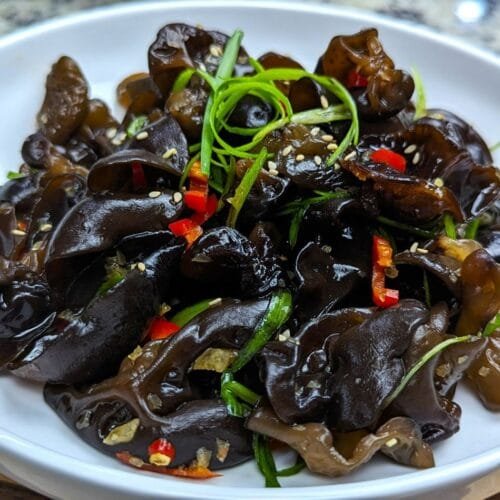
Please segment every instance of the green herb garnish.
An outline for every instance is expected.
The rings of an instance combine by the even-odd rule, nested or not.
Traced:
[[[267,149],[263,148],[251,166],[246,172],[237,188],[236,188],[235,193],[231,200],[227,200],[231,205],[227,220],[227,225],[231,227],[235,227],[237,218],[242,207],[246,200],[248,195],[258,176],[262,168],[267,155]]]
[[[500,149],[500,141],[499,141],[493,145],[489,147],[490,152],[492,152],[492,153],[499,149]]]
[[[480,336],[484,337],[488,337],[495,331],[499,329],[500,329],[500,312],[498,312],[488,323],[484,329]]]
[[[440,353],[449,346],[454,344],[467,342],[473,339],[473,335],[466,335],[466,336],[451,338],[439,343],[422,356],[401,380],[399,384],[396,388],[386,399],[384,403],[384,407],[387,407],[398,397],[418,371],[429,361],[435,356]]]
[[[127,136],[130,138],[134,137],[137,133],[141,131],[147,124],[148,120],[147,116],[143,115],[139,115],[131,121],[126,130]]]
[[[445,213],[443,217],[444,229],[446,236],[447,236],[452,239],[457,239],[457,235],[455,223],[452,216],[448,213]]]
[[[13,180],[20,179],[28,176],[27,175],[19,172],[9,171],[6,176],[8,180]]]
[[[188,323],[195,317],[211,307],[214,303],[214,299],[206,299],[185,308],[178,312],[172,317],[170,321],[174,323],[180,327],[184,327]]]
[[[412,75],[415,85],[416,98],[414,119],[416,120],[426,115],[426,98],[425,91],[422,79],[420,73],[414,66],[411,70]]]
[[[473,219],[467,224],[465,231],[465,238],[468,239],[475,239],[480,225],[480,219],[481,218],[477,217]]]
[[[127,274],[125,270],[117,267],[112,267],[114,268],[109,269],[107,273],[105,281],[101,284],[97,292],[98,296],[103,296],[112,288],[124,279]]]
[[[265,487],[281,487],[277,479],[277,471],[275,462],[269,446],[268,438],[257,433],[254,433],[252,442],[255,459],[258,467],[265,479]]]
[[[409,225],[398,221],[395,221],[384,216],[379,216],[375,218],[379,222],[384,225],[395,228],[408,233],[413,234],[420,237],[429,239],[434,238],[436,234],[434,232],[421,228],[414,226]]]
[[[184,90],[187,86],[192,76],[195,72],[195,68],[187,68],[180,72],[175,81],[172,87],[171,93],[178,92]]]

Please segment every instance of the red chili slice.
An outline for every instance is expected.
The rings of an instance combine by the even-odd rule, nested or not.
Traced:
[[[388,149],[381,148],[371,153],[371,158],[374,162],[379,163],[385,164],[391,167],[400,172],[404,173],[406,170],[406,158],[403,156]]]
[[[168,321],[161,317],[156,317],[152,322],[150,326],[149,333],[149,338],[152,340],[158,340],[166,338],[172,335],[180,330],[180,327],[174,323]]]
[[[354,69],[349,72],[347,79],[346,85],[349,89],[356,88],[363,88],[367,87],[368,83],[368,79],[360,73]]]

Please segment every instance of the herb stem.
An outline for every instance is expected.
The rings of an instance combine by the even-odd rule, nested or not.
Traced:
[[[465,238],[470,239],[475,239],[480,225],[480,219],[481,218],[477,217],[471,221],[467,224],[465,232]]]
[[[453,218],[449,213],[445,213],[443,217],[444,228],[446,236],[447,236],[452,239],[457,239],[457,235],[456,228]]]
[[[435,237],[435,233],[431,231],[420,228],[413,226],[397,221],[395,221],[384,216],[379,216],[375,219],[382,224],[399,229],[408,233],[413,234],[420,237],[429,239]]]

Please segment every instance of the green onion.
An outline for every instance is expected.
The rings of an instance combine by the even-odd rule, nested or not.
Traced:
[[[9,171],[6,176],[8,180],[13,180],[20,179],[28,176],[27,175],[19,172]]]
[[[175,314],[171,319],[172,322],[181,327],[185,326],[188,323],[195,317],[211,307],[215,299],[206,299],[185,308]]]
[[[124,279],[127,273],[124,269],[114,267],[108,271],[105,281],[101,284],[97,292],[97,296],[103,296],[113,287]]]
[[[268,438],[254,432],[252,442],[255,459],[258,467],[265,479],[265,487],[281,487],[277,479],[277,471],[274,459],[271,450],[270,450]]]
[[[382,224],[395,228],[399,229],[405,232],[424,238],[430,239],[435,237],[435,233],[431,231],[414,226],[409,225],[398,221],[395,221],[384,216],[379,216],[375,219]]]
[[[416,96],[415,111],[414,119],[416,120],[426,115],[426,98],[425,91],[422,79],[420,74],[416,68],[411,68],[412,75],[415,85]]]
[[[288,319],[292,310],[292,303],[291,294],[285,290],[280,290],[273,295],[265,314],[256,329],[253,335],[239,352],[237,357],[227,371],[222,374],[221,381],[221,397],[225,403],[230,414],[234,416],[243,418],[247,416],[250,410],[248,404],[252,405],[256,404],[260,397],[252,391],[234,380],[234,374],[242,368],[262,349],[272,336]]]
[[[431,295],[430,288],[427,271],[424,268],[423,273],[423,285],[425,297],[425,301],[428,308],[431,308],[432,303],[431,300]]]
[[[488,337],[495,331],[499,329],[500,329],[500,312],[499,312],[490,320],[486,326],[481,334],[482,337]]]
[[[194,155],[187,164],[184,169],[181,177],[179,183],[179,189],[181,189],[184,185],[189,174],[190,170],[195,162],[199,160],[200,156],[199,152],[198,154]]]
[[[181,91],[185,89],[189,83],[192,76],[195,72],[195,68],[187,68],[180,72],[175,81],[171,91],[172,93]]]
[[[253,357],[257,353],[262,349],[272,336],[288,319],[292,311],[292,298],[290,293],[286,290],[280,290],[273,295],[265,315],[251,338],[243,347],[229,369],[230,373],[235,373],[245,366]]]
[[[298,235],[300,228],[300,226],[309,206],[305,206],[297,209],[293,216],[290,224],[289,233],[289,243],[291,248],[294,248],[296,244],[298,239]]]
[[[420,358],[404,377],[402,379],[396,389],[387,398],[384,403],[384,407],[388,407],[400,394],[415,375],[423,366],[435,356],[440,353],[449,346],[454,344],[468,342],[474,337],[472,335],[465,336],[448,339],[436,345]]]
[[[445,213],[443,217],[444,228],[446,236],[447,236],[452,239],[457,239],[457,235],[456,228],[453,218],[449,213]]]
[[[306,125],[312,125],[337,121],[347,120],[351,119],[351,115],[347,107],[343,104],[332,106],[330,106],[325,109],[319,108],[308,110],[294,114],[291,118],[291,123],[298,123]]]
[[[480,225],[480,218],[476,217],[469,222],[466,227],[465,234],[465,238],[468,239],[475,239]]]
[[[243,31],[236,30],[227,43],[216,74],[214,86],[220,86],[223,81],[231,76],[238,56],[243,36]],[[209,119],[211,114],[214,100],[214,90],[208,98],[205,109],[201,138],[201,171],[208,176],[210,175],[210,166],[214,136],[213,129],[211,128]]]
[[[130,138],[134,137],[135,135],[147,125],[148,121],[148,120],[147,116],[143,115],[139,115],[131,121],[126,130],[127,136]]]
[[[306,467],[306,465],[303,459],[299,456],[298,456],[295,464],[287,468],[277,471],[276,476],[281,477],[288,477],[294,475],[298,473]]]
[[[256,180],[263,166],[267,153],[266,148],[263,148],[260,152],[258,156],[254,161],[252,166],[247,170],[236,190],[234,195],[230,201],[231,205],[227,220],[227,225],[231,227],[235,227],[239,213],[246,200],[248,195]]]

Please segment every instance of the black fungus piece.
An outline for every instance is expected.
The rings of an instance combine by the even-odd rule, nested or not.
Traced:
[[[223,295],[235,295],[249,297],[259,295],[263,295],[278,287],[282,273],[281,269],[276,262],[271,263],[260,256],[254,244],[235,229],[225,226],[209,230],[203,234],[183,256],[181,264],[181,271],[184,276],[197,282],[210,286],[211,292]]]

